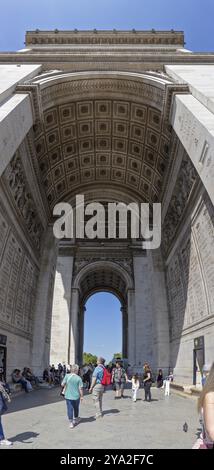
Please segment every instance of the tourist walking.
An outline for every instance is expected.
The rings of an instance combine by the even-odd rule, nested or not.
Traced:
[[[200,395],[198,402],[198,410],[200,414],[201,412],[203,423],[203,427],[201,439],[202,439],[201,448],[208,449],[214,449],[214,362],[210,368],[209,376],[207,376],[206,381]]]
[[[132,384],[132,398],[133,402],[136,402],[137,398],[137,393],[140,387],[140,382],[138,374],[136,374],[138,373],[134,374],[131,380],[127,378],[127,382],[131,382]]]
[[[67,373],[64,378],[61,385],[66,401],[67,409],[67,413],[70,424],[71,430],[77,424],[78,424],[80,420],[79,415],[79,410],[80,400],[83,401],[83,383],[81,377],[78,375],[79,367],[77,364],[71,366],[70,373]]]
[[[93,399],[95,404],[96,412],[96,419],[103,417],[102,404],[104,390],[104,386],[102,382],[104,378],[104,374],[105,366],[104,368],[105,360],[105,359],[101,357],[100,356],[97,360],[97,368],[96,366],[93,372],[91,386],[89,390],[89,393],[93,393]]]
[[[152,379],[152,375],[150,365],[149,367],[148,363],[145,363],[144,366],[143,384],[144,384],[145,399],[144,401],[152,402],[151,401],[151,393]]]
[[[170,384],[173,380],[173,374],[171,370],[169,374],[165,379],[164,383],[165,391],[165,396],[169,396],[170,394]]]
[[[115,385],[116,391],[115,399],[122,398],[124,398],[124,390],[125,384],[128,379],[125,369],[122,366],[120,361],[116,362],[116,367],[113,369],[112,374],[112,383],[116,384]]]
[[[163,385],[163,374],[162,369],[159,369],[158,375],[157,378],[157,388],[161,388]]]
[[[4,381],[3,375],[3,371],[1,374],[0,372],[0,445],[11,446],[12,444],[12,442],[6,439],[4,433],[1,418],[4,412],[7,411],[7,402],[10,402],[10,397],[7,390],[6,389],[6,385]]]

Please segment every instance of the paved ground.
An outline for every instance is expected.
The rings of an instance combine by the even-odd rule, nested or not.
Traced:
[[[2,417],[5,433],[8,439],[12,440],[14,444],[13,448],[23,449],[38,448],[76,449],[81,448],[91,449],[96,448],[106,449],[115,448],[125,449],[132,448],[147,449],[151,448],[166,449],[174,448],[183,449],[190,448],[195,440],[199,425],[195,399],[178,396],[174,393],[168,397],[164,397],[162,390],[152,389],[153,402],[149,403],[143,401],[144,396],[143,389],[139,393],[139,398],[135,404],[131,399],[131,390],[126,390],[126,399],[114,400],[114,393],[108,390],[104,395],[104,418],[97,421],[94,418],[94,408],[91,395],[87,395],[81,407],[81,423],[73,429],[69,429],[64,398],[59,397],[59,388],[52,389],[43,389],[19,396],[13,399],[8,413]],[[188,425],[188,432],[183,432],[183,426],[186,421]]]

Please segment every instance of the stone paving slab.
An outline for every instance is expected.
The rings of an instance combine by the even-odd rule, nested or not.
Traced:
[[[103,400],[104,417],[96,421],[94,417],[95,412],[91,395],[86,395],[80,411],[81,423],[73,429],[69,429],[66,413],[66,405],[64,399],[59,396],[59,388],[56,387],[48,390],[44,389],[32,392],[31,394],[18,396],[10,405],[9,412],[2,417],[2,421],[7,438],[13,441],[14,445],[11,449],[38,449],[42,448],[49,449],[77,449],[81,448],[90,449],[96,448],[105,449],[112,449],[116,448],[123,449],[147,449],[151,448],[164,449],[190,449],[196,438],[197,431],[200,427],[196,407],[196,399],[178,396],[174,392],[168,397],[164,397],[163,390],[152,388],[152,395],[153,401],[150,403],[144,402],[144,391],[140,390],[138,399],[136,403],[131,402],[131,389],[125,390],[126,398],[115,400],[113,391],[106,391]],[[188,425],[188,432],[183,432],[183,425],[186,421]]]

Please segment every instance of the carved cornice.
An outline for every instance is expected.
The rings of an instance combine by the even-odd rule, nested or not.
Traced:
[[[61,83],[50,86],[41,91],[43,109],[46,109],[54,103],[58,103],[62,100],[66,101],[74,99],[78,96],[81,97],[87,95],[96,93],[109,94],[115,93],[116,94],[120,93],[127,94],[131,97],[136,97],[140,101],[151,104],[161,110],[162,110],[163,106],[164,90],[157,87],[139,81],[113,78],[115,79],[106,79],[102,78],[98,79],[90,78],[92,79],[79,79]]]
[[[157,31],[153,29],[150,31],[140,31],[133,29],[130,31],[118,31],[115,29],[112,31],[99,30],[95,29],[92,31],[79,31],[76,29],[72,31],[60,31],[56,29],[53,31],[39,31],[38,29],[34,31],[26,31],[26,46],[37,44],[57,44],[61,45],[66,44],[73,44],[78,45],[89,44],[93,46],[97,44],[110,45],[119,45],[123,44],[125,45],[129,44],[134,45],[147,44],[162,45],[180,45],[181,48],[184,44],[184,33],[181,31]]]
[[[34,84],[20,84],[22,85],[17,85],[16,89],[16,93],[22,93],[29,94],[31,100],[33,113],[34,123],[37,121],[42,120],[43,112],[42,114],[42,109],[41,96],[40,91],[38,86]]]
[[[170,114],[172,110],[173,99],[175,94],[190,94],[189,86],[185,84],[178,84],[174,83],[172,84],[166,84],[165,93],[164,103],[163,116],[165,121],[167,122],[171,122],[170,119]]]

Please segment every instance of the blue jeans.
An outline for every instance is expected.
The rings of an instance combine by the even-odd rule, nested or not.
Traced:
[[[5,438],[2,425],[1,420],[1,413],[0,416],[0,441],[5,439]]]
[[[74,400],[66,399],[67,411],[68,419],[71,421],[73,421],[73,417],[76,418],[78,418],[79,414],[79,409],[80,399]]]

